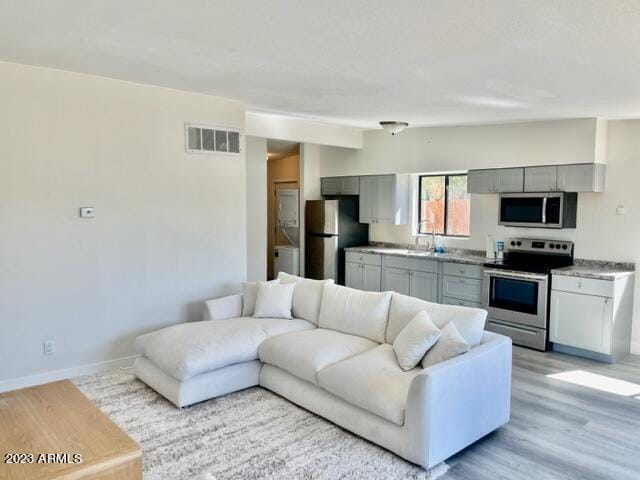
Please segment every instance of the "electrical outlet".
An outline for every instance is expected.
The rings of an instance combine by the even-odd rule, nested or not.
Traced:
[[[53,355],[55,352],[55,342],[52,340],[48,340],[43,342],[43,355]]]

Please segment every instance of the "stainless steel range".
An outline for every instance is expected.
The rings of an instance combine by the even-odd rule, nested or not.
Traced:
[[[573,265],[573,242],[553,240],[514,238],[507,242],[507,253],[504,260],[485,264],[483,287],[483,304],[488,313],[486,329],[492,331],[510,336],[515,344],[545,351],[548,345],[549,304],[551,280],[550,273],[552,269]]]

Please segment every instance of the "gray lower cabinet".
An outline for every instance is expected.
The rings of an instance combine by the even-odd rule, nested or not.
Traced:
[[[381,256],[374,254],[364,254],[352,252],[346,252],[345,273],[345,282],[346,286],[357,289],[368,291],[381,291],[382,281],[382,277]]]
[[[437,302],[437,285],[438,273],[424,272],[392,267],[385,267],[384,272],[384,291],[391,291],[421,299],[426,301]]]
[[[441,296],[441,303],[471,307],[482,308],[482,289],[483,267],[479,265],[475,265],[463,264],[455,262],[443,262],[442,267]]]

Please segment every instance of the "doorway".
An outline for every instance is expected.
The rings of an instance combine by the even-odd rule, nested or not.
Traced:
[[[287,190],[299,192],[300,182],[300,143],[271,140],[267,140],[267,147],[267,247],[267,279],[272,279],[278,274],[275,270],[276,248],[281,246],[292,247],[286,250],[287,254],[292,254],[300,244],[299,214],[296,226],[288,222],[279,221],[279,212],[282,207],[278,199],[280,190]],[[296,254],[299,260],[299,250]]]

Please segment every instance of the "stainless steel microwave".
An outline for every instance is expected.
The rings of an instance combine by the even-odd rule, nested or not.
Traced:
[[[499,225],[518,227],[559,228],[576,228],[577,192],[551,192],[549,193],[513,193],[500,195],[499,220]]]

